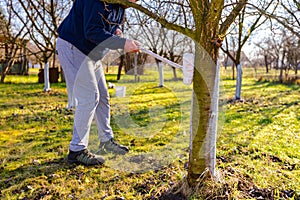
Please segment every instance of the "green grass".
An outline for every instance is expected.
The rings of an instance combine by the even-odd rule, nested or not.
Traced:
[[[29,76],[8,76],[5,83],[0,85],[0,199],[119,199],[175,199],[180,197],[187,172],[185,165],[188,161],[189,128],[191,87],[173,80],[171,71],[165,70],[165,87],[158,88],[157,72],[149,70],[140,79],[136,84],[133,76],[123,76],[122,80],[116,81],[116,74],[107,74],[107,81],[119,86],[126,86],[126,98],[116,97],[114,89],[110,89],[111,101],[112,126],[117,140],[130,147],[130,153],[125,156],[106,155],[107,163],[101,167],[70,166],[65,161],[71,136],[74,112],[66,109],[67,95],[64,83],[51,84],[52,92],[44,93],[42,84],[37,84],[37,77],[34,73]],[[221,110],[217,148],[217,167],[221,175],[221,182],[217,183],[206,180],[191,199],[212,199],[217,197],[225,199],[250,199],[259,196],[259,191],[266,199],[271,194],[274,199],[284,199],[294,195],[291,199],[299,199],[300,191],[300,118],[299,102],[300,90],[299,85],[287,85],[265,82],[259,82],[249,76],[243,80],[242,97],[244,101],[236,102],[231,100],[235,92],[235,81],[226,78],[230,71],[223,72],[221,101],[223,105]],[[98,144],[96,124],[92,123],[90,138],[90,149],[96,152]],[[182,189],[175,195],[173,187]],[[290,191],[292,195],[285,195]]]
[[[258,83],[251,79],[244,80],[243,93],[244,102],[234,103],[226,105],[226,122],[223,131],[219,137],[219,144],[221,148],[228,151],[219,151],[219,156],[223,156],[231,160],[230,164],[243,173],[248,175],[259,187],[288,188],[299,191],[300,185],[300,170],[299,166],[300,150],[300,140],[299,136],[300,130],[299,121],[300,105],[299,96],[299,86],[264,83]],[[228,81],[225,86],[228,89],[234,87],[234,81]]]

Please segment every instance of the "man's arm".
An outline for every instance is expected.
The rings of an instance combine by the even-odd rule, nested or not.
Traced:
[[[103,46],[104,48],[115,49],[123,49],[126,41],[126,39],[119,36],[113,34],[108,31],[105,30],[105,22],[106,24],[104,17],[105,12],[104,3],[100,1],[94,0],[90,0],[85,2],[83,13],[84,22],[83,27],[84,25],[84,35],[86,39],[95,44]]]

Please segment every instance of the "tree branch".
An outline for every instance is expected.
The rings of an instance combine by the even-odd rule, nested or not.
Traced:
[[[219,32],[219,35],[225,35],[231,24],[233,23],[237,16],[240,12],[245,6],[248,1],[249,0],[240,0],[230,13],[222,24],[221,24]]]
[[[264,10],[252,4],[248,4],[250,5],[256,9],[260,12],[265,16],[271,19],[274,19],[275,20],[284,27],[288,30],[290,31],[298,37],[300,38],[300,32],[298,32],[292,24],[290,26],[285,20],[281,20],[280,17],[281,16],[277,16],[273,14],[268,13]],[[299,28],[298,26],[297,28]]]
[[[171,23],[164,18],[152,12],[146,8],[142,6],[128,1],[120,0],[103,0],[103,2],[111,3],[115,3],[129,7],[131,7],[140,11],[147,15],[151,18],[160,23],[162,26],[168,28],[166,29],[170,29],[174,30],[194,39],[195,37],[195,31],[186,27],[183,27],[179,25]]]

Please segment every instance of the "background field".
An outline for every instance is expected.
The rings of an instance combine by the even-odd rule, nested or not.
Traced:
[[[68,165],[65,160],[72,130],[73,111],[65,108],[67,104],[67,95],[64,83],[51,84],[52,92],[44,93],[42,84],[37,84],[37,76],[35,70],[28,76],[7,76],[7,84],[0,84],[0,195],[1,199],[183,199],[181,191],[175,194],[175,190],[182,185],[187,171],[189,135],[189,124],[192,86],[186,86],[179,80],[173,80],[171,70],[165,70],[165,87],[159,89],[157,73],[154,67],[149,67],[138,83],[134,82],[134,76],[124,76],[120,81],[116,81],[116,69],[110,68],[106,80],[118,86],[126,86],[126,98],[115,97],[115,89],[110,89],[112,110],[112,125],[117,140],[130,147],[131,152],[124,157],[107,155],[107,163],[102,167],[89,167]],[[217,167],[220,172],[221,182],[212,184],[211,180],[206,180],[192,199],[249,199],[253,198],[276,199],[300,199],[300,112],[299,105],[300,90],[299,85],[284,85],[273,82],[257,82],[258,77],[249,70],[244,73],[242,93],[243,101],[238,102],[232,101],[235,91],[235,81],[230,79],[231,69],[222,70],[221,86],[221,105],[217,153],[218,162]],[[90,138],[90,149],[96,152],[98,144],[96,127],[93,123]]]

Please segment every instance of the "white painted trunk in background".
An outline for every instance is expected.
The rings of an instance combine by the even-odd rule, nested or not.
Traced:
[[[138,82],[138,66],[137,61],[138,57],[136,56],[138,56],[136,52],[134,55],[134,72],[135,82]]]
[[[183,75],[183,83],[187,85],[189,85],[191,84],[193,80],[194,70],[194,61],[195,57],[194,54],[190,53],[185,53],[183,56],[183,69],[182,67]]]
[[[49,63],[47,62],[48,63],[44,63],[44,92],[47,92],[51,90],[50,86],[49,73]]]
[[[163,70],[163,66],[162,62],[158,62],[158,66],[159,76],[159,87],[163,87],[164,85],[164,77]]]
[[[237,72],[236,85],[236,89],[235,100],[239,100],[241,99],[241,95],[242,79],[242,68],[241,64],[238,64],[237,67]]]

